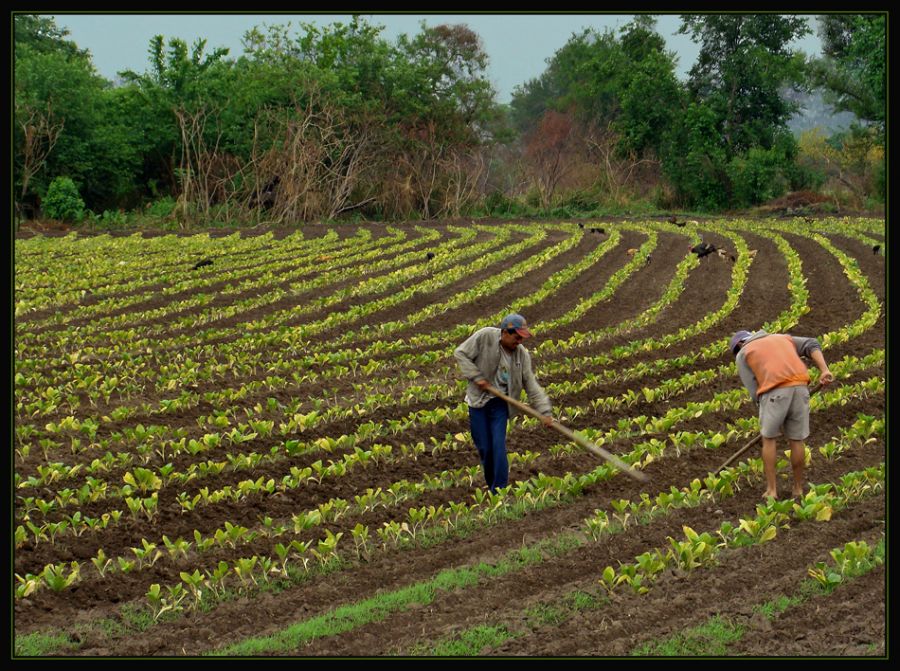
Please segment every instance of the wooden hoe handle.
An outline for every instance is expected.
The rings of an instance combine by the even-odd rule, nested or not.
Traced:
[[[634,469],[620,459],[598,446],[580,436],[554,419],[551,427],[581,446],[615,466],[629,476],[641,482],[649,482],[649,477],[642,472]],[[494,395],[526,413],[539,419],[545,418],[539,412],[530,406],[504,394],[489,384],[485,389]]]

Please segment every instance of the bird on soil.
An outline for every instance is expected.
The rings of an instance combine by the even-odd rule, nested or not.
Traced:
[[[689,248],[690,253],[696,254],[698,258],[703,258],[711,254],[717,250],[715,246],[709,243],[701,242],[694,246]]]
[[[637,253],[638,249],[634,248],[630,248],[626,250],[626,254],[630,256],[634,256]]]
[[[431,260],[435,257],[435,253],[431,252],[427,252],[426,257],[426,261],[430,261]]]
[[[878,254],[881,248],[880,244],[877,244],[873,246],[872,251],[873,249],[873,254],[876,255]]]
[[[192,268],[194,270],[198,269],[202,267],[212,265],[213,261],[209,259],[204,259],[202,260],[197,262]]]
[[[717,248],[716,252],[720,258],[724,260],[729,259],[733,262],[736,260],[736,257],[725,249],[723,248]]]
[[[755,258],[755,257],[757,254],[758,250],[754,249],[750,250],[749,250],[747,254],[750,258]]]

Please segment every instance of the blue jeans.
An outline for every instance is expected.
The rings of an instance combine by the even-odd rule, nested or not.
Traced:
[[[497,488],[507,486],[509,473],[508,461],[505,447],[507,424],[509,413],[508,403],[498,398],[493,398],[482,408],[469,408],[470,425],[472,436],[480,457],[486,482],[491,492],[495,492]]]

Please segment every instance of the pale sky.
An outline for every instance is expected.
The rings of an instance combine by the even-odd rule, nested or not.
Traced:
[[[229,59],[242,55],[241,37],[254,26],[291,24],[295,34],[300,22],[324,25],[349,22],[350,14],[336,14],[109,14],[53,14],[56,26],[69,29],[69,36],[80,48],[89,50],[98,73],[115,82],[117,72],[128,69],[140,73],[147,70],[149,63],[148,48],[152,37],[160,33],[167,40],[176,36],[191,45],[198,38],[207,39],[206,52],[218,47],[229,47]],[[508,104],[514,87],[540,75],[546,67],[546,60],[565,44],[571,36],[585,28],[593,28],[601,32],[607,28],[616,31],[631,20],[631,15],[615,14],[471,14],[363,14],[369,23],[386,26],[381,36],[393,42],[400,33],[411,35],[419,32],[422,19],[430,26],[446,23],[465,23],[481,37],[483,46],[489,57],[488,76],[498,93],[497,101]],[[667,47],[679,55],[677,75],[684,80],[700,49],[687,36],[675,34],[681,22],[677,14],[658,16],[656,29],[666,39]],[[819,55],[819,40],[814,33],[795,45],[806,52]]]

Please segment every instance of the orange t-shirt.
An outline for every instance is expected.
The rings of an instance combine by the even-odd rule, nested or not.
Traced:
[[[760,339],[748,342],[742,347],[747,365],[752,371],[758,383],[757,397],[775,388],[809,384],[810,378],[807,367],[797,353],[796,348],[790,336],[781,334],[772,334]]]

